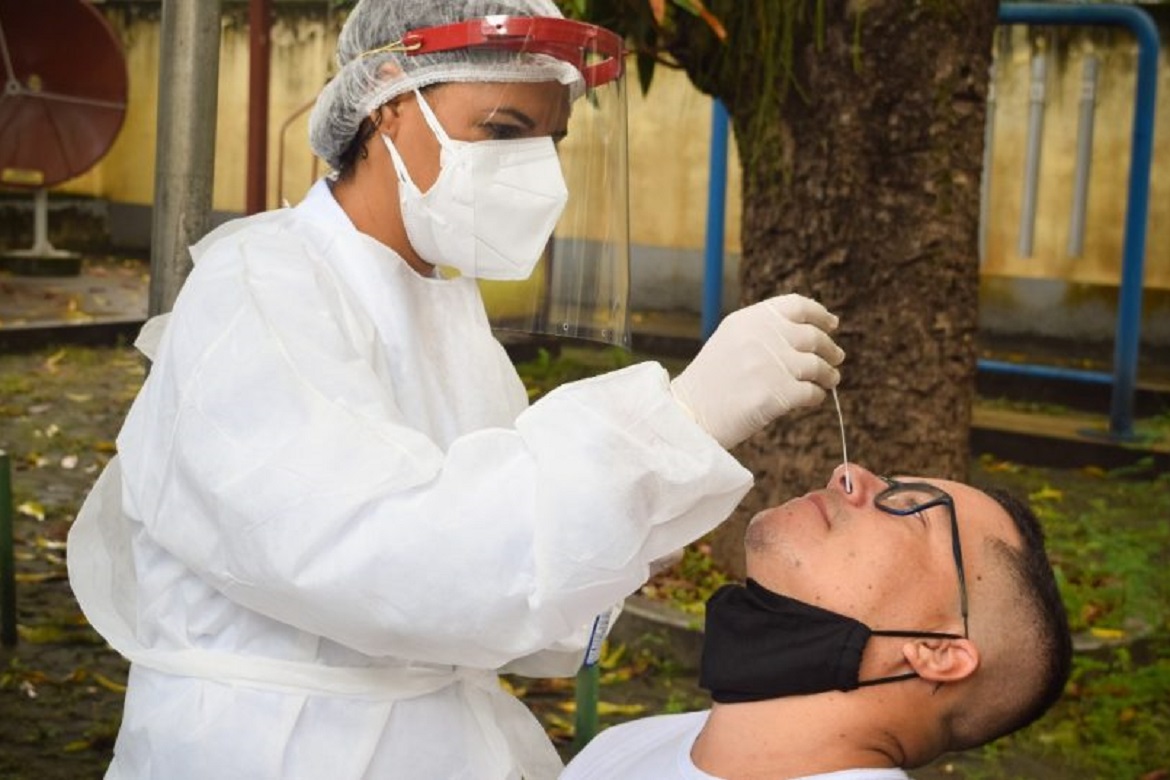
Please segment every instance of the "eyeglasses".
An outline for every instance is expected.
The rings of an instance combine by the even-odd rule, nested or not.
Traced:
[[[902,482],[886,477],[880,477],[888,486],[874,497],[874,506],[887,514],[900,517],[909,516],[937,506],[945,506],[949,512],[952,537],[952,550],[958,576],[961,612],[964,626],[963,636],[968,637],[968,598],[957,519],[952,496],[934,485],[918,482]]]

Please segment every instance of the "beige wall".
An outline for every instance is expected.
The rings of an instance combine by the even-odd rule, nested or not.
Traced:
[[[1092,46],[1088,36],[1074,37],[1063,65],[1050,63],[1034,253],[1024,258],[1017,253],[1032,44],[1023,26],[1004,29],[1010,45],[997,47],[994,149],[984,275],[1057,279],[1111,285],[1119,278],[1128,172],[1136,49],[1128,35],[1118,33],[1096,48],[1101,63],[1084,256],[1072,258],[1067,252],[1083,56]],[[711,104],[679,72],[660,68],[648,96],[629,83],[629,134],[631,241],[638,245],[696,250],[704,244]],[[283,123],[315,96],[328,74],[341,15],[325,18],[324,12],[282,11],[273,31],[269,148],[269,205],[276,206],[282,197],[296,203],[321,169],[307,149],[307,113],[292,121],[284,135],[283,191],[278,192],[278,165]],[[106,12],[124,40],[131,75],[129,107],[124,128],[107,157],[91,171],[57,189],[147,205],[152,199],[158,56],[158,19],[109,6]],[[245,14],[225,16],[221,45],[214,205],[217,210],[242,211],[244,203],[246,160],[248,39]],[[1147,288],[1170,288],[1170,143],[1170,69],[1162,67],[1146,269]],[[733,143],[728,188],[727,249],[739,251],[740,178]]]

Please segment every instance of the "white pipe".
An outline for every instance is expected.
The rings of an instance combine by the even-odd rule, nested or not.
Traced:
[[[1083,254],[1088,192],[1094,130],[1095,107],[1098,76],[1098,57],[1090,52],[1084,59],[1080,105],[1074,189],[1069,231],[1068,256],[1079,257]]]
[[[1021,220],[1018,250],[1020,257],[1032,257],[1036,212],[1036,207],[1046,91],[1046,57],[1042,52],[1033,56],[1031,73],[1029,119],[1026,142],[1025,172],[1021,211]]]

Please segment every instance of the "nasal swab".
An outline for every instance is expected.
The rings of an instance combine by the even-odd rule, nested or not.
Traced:
[[[840,426],[843,456],[845,488],[847,493],[852,493],[853,487],[849,467],[846,439],[843,416],[836,387],[832,388],[832,394]]]

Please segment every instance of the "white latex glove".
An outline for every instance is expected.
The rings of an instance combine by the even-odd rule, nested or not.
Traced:
[[[834,367],[843,361],[844,353],[827,334],[836,328],[839,319],[818,303],[795,293],[771,298],[736,311],[724,319],[693,360],[670,384],[674,397],[693,419],[725,448],[730,449],[794,408],[815,406],[823,401],[827,391],[839,383],[839,374]]]

